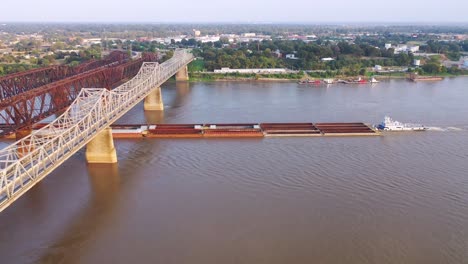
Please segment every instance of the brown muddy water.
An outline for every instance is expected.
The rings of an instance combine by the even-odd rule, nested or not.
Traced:
[[[468,263],[468,78],[454,78],[439,82],[413,83],[402,80],[392,80],[373,85],[305,86],[291,83],[220,82],[210,83],[169,83],[162,88],[166,111],[144,113],[142,105],[135,107],[117,123],[124,124],[135,123],[334,122],[357,122],[377,123],[387,114],[400,121],[421,123],[431,127],[430,131],[415,133],[388,133],[381,137],[340,137],[232,139],[150,139],[116,140],[119,163],[115,165],[86,165],[83,149],[76,154],[0,215],[0,263],[194,263],[198,264],[261,263],[353,263],[357,264],[392,263]]]

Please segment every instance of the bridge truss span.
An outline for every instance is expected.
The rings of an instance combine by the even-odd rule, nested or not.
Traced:
[[[99,133],[109,126],[142,100],[155,88],[160,86],[183,67],[193,60],[193,56],[186,50],[177,50],[171,59],[161,64],[153,62],[144,62],[137,75],[129,81],[112,90],[101,88],[83,88],[76,99],[66,111],[53,122],[5,148],[0,151],[0,212],[7,207],[75,153],[83,147]]]

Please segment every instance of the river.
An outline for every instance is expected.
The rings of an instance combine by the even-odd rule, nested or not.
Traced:
[[[0,263],[196,263],[205,264],[254,263],[258,264],[303,263],[369,264],[400,263],[466,263],[468,257],[468,78],[446,78],[440,82],[412,83],[405,80],[388,80],[372,85],[356,85],[306,86],[292,83],[232,82],[167,83],[163,88],[165,112],[144,112],[141,103],[119,120],[119,124],[152,123],[317,122],[356,122],[377,123],[387,114],[400,121],[421,123],[431,127],[431,131],[414,133],[388,133],[381,137],[341,137],[226,139],[115,139],[119,162],[115,165],[87,165],[82,149],[11,206],[0,214]]]

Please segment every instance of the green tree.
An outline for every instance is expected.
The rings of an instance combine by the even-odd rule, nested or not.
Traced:
[[[435,74],[440,73],[440,65],[437,63],[429,62],[431,63],[427,63],[421,67],[426,73]]]

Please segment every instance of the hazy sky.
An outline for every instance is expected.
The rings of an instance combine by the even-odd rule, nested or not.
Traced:
[[[129,0],[125,1],[117,0],[0,0],[0,21],[71,22],[292,22],[409,22],[468,22],[468,0],[462,0],[328,0],[286,0],[282,1],[274,0],[233,0],[229,1],[197,0]]]

